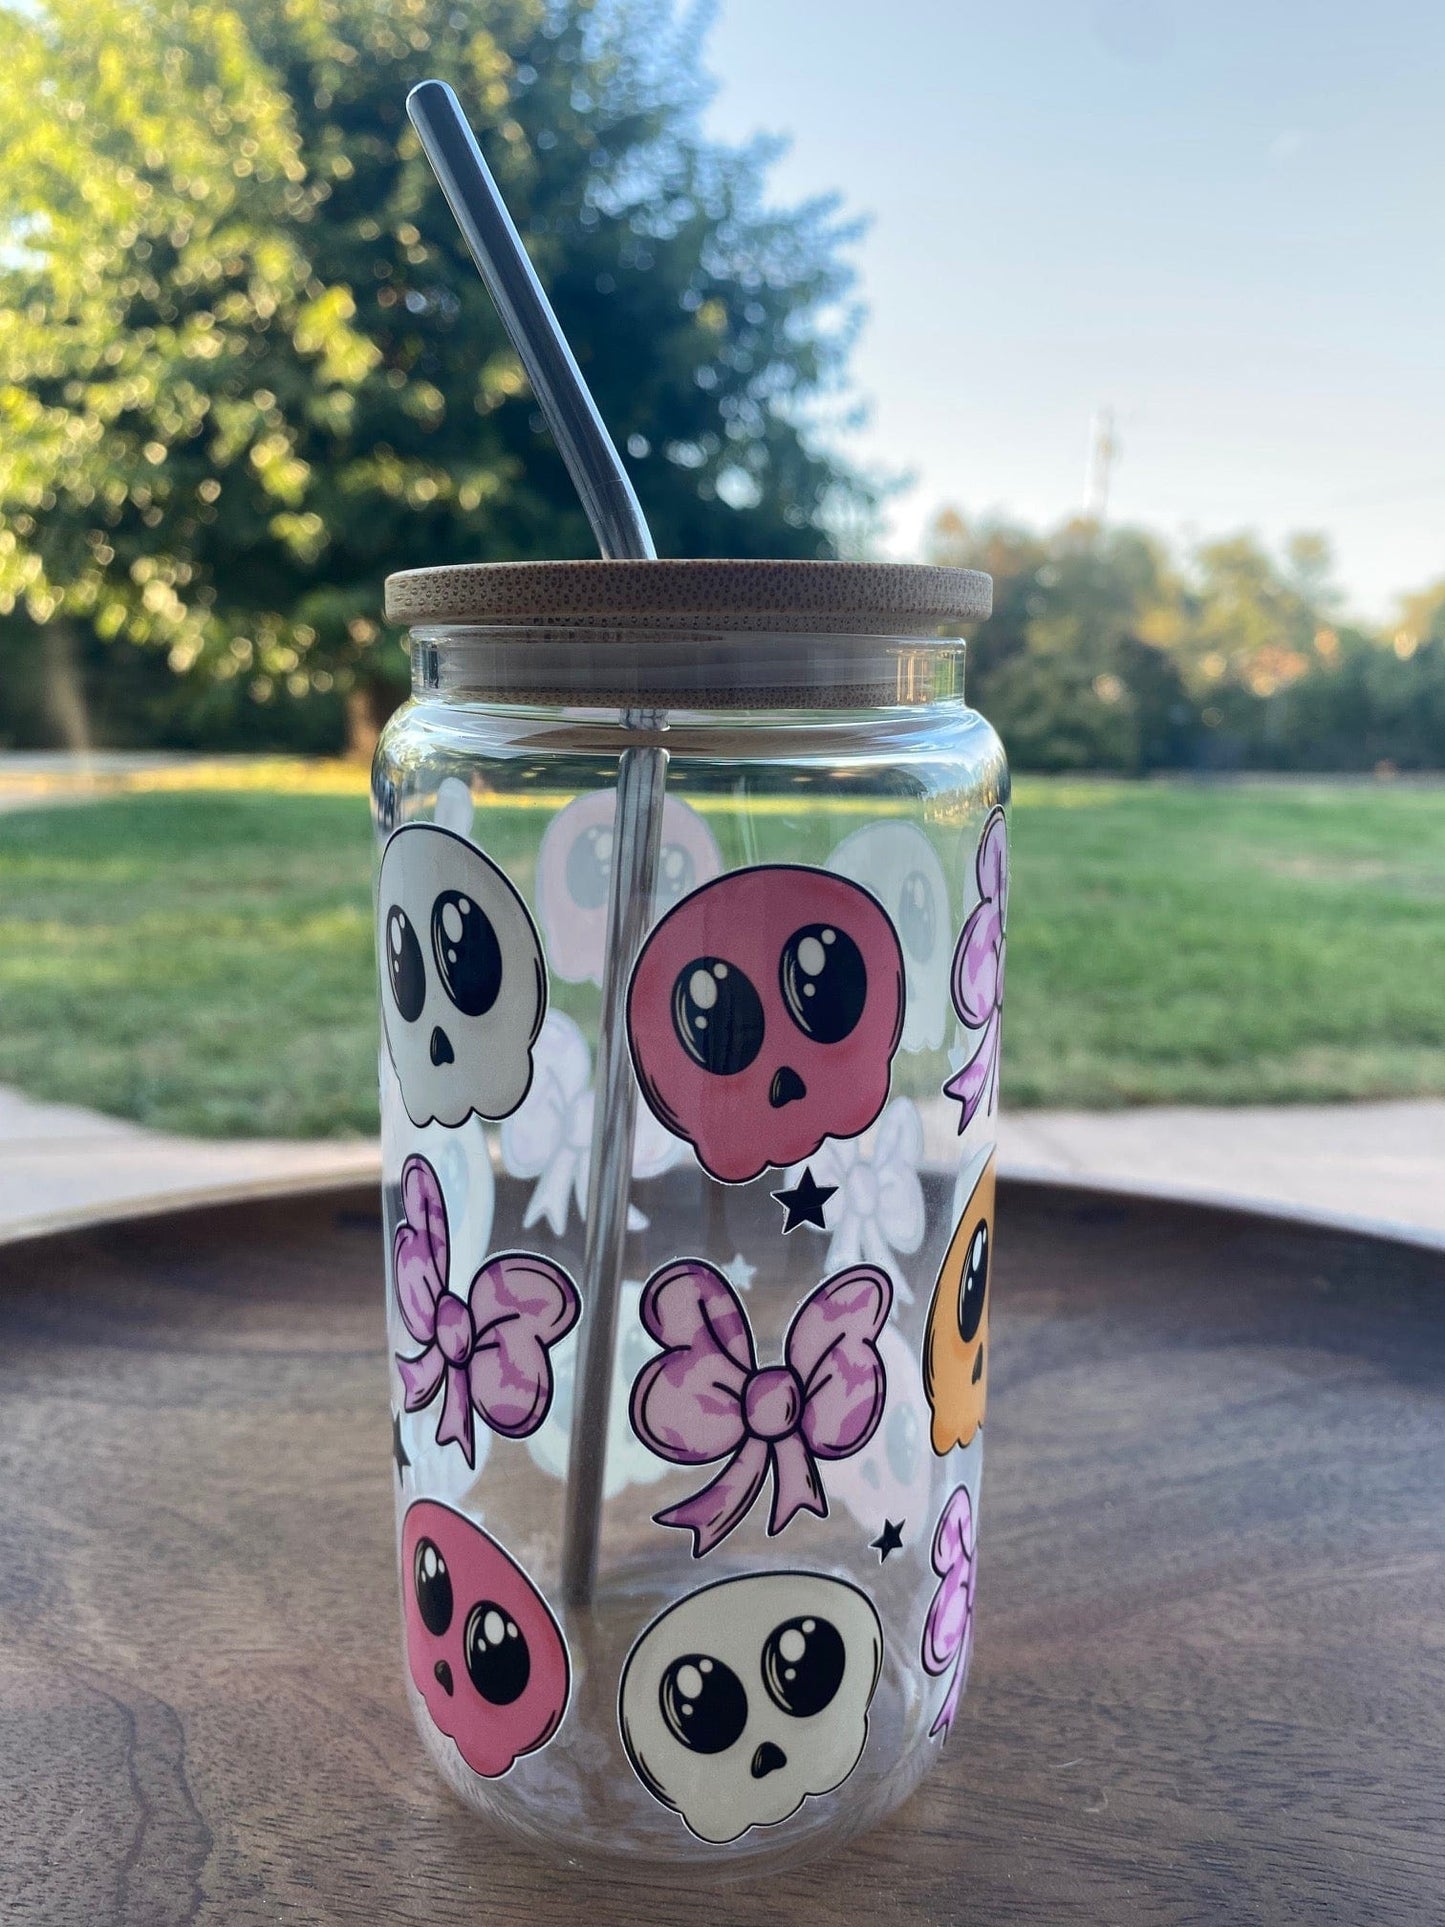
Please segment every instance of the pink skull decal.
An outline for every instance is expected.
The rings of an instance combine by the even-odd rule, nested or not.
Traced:
[[[615,790],[586,793],[570,802],[553,818],[541,840],[537,870],[536,897],[552,970],[565,981],[601,983],[611,874]],[[657,889],[657,901],[665,911],[691,890],[721,874],[723,865],[716,841],[705,820],[678,797],[665,797]]]
[[[667,1128],[691,1141],[705,1170],[725,1183],[745,1183],[771,1165],[792,1165],[816,1153],[825,1137],[850,1138],[862,1133],[883,1110],[904,1016],[904,964],[899,940],[886,914],[872,895],[845,878],[803,866],[775,865],[738,870],[703,886],[677,904],[654,928],[635,966],[628,1002],[629,1038],[641,1089],[652,1111]]]
[[[484,1778],[501,1777],[521,1756],[541,1748],[559,1727],[570,1692],[570,1667],[564,1639],[550,1610],[527,1576],[494,1539],[450,1507],[424,1499],[410,1506],[403,1525],[401,1555],[407,1654],[412,1677],[439,1732],[453,1739],[465,1763]]]

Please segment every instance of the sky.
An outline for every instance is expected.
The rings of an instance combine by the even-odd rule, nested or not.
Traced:
[[[891,505],[885,552],[913,557],[940,506],[1048,525],[1083,508],[1094,418],[1111,408],[1118,447],[1108,490],[1109,520],[1144,523],[1184,542],[1249,528],[1274,545],[1298,528],[1328,533],[1351,612],[1385,621],[1400,593],[1445,576],[1445,12],[1435,0],[1009,0],[718,0],[706,60],[718,84],[707,130],[732,141],[766,130],[792,142],[770,176],[776,200],[836,190],[871,226],[854,253],[868,319],[852,367],[869,422],[843,444],[856,460],[915,480]]]

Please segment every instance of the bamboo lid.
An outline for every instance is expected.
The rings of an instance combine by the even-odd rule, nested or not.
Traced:
[[[992,602],[992,579],[982,572],[924,565],[819,561],[693,560],[559,561],[441,566],[393,573],[385,582],[385,614],[390,621],[409,626],[448,626],[583,628],[600,626],[638,630],[783,632],[924,638],[988,616]]]

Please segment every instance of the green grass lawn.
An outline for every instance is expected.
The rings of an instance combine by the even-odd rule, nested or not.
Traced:
[[[1251,783],[1216,787],[1032,781],[1016,791],[1005,1057],[1005,1095],[1013,1104],[1102,1106],[1137,1102],[1323,1099],[1445,1094],[1445,788]],[[203,792],[151,795],[0,816],[0,1079],[42,1098],[84,1103],[163,1128],[207,1134],[345,1135],[374,1128],[375,1047],[367,811],[362,796]]]

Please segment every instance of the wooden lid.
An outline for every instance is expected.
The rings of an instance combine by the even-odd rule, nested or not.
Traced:
[[[988,615],[992,605],[992,578],[978,571],[908,564],[694,559],[643,561],[562,561],[459,565],[403,571],[386,578],[384,611],[390,621],[411,626],[447,625],[579,627],[605,626],[644,630],[788,632],[924,637]]]

